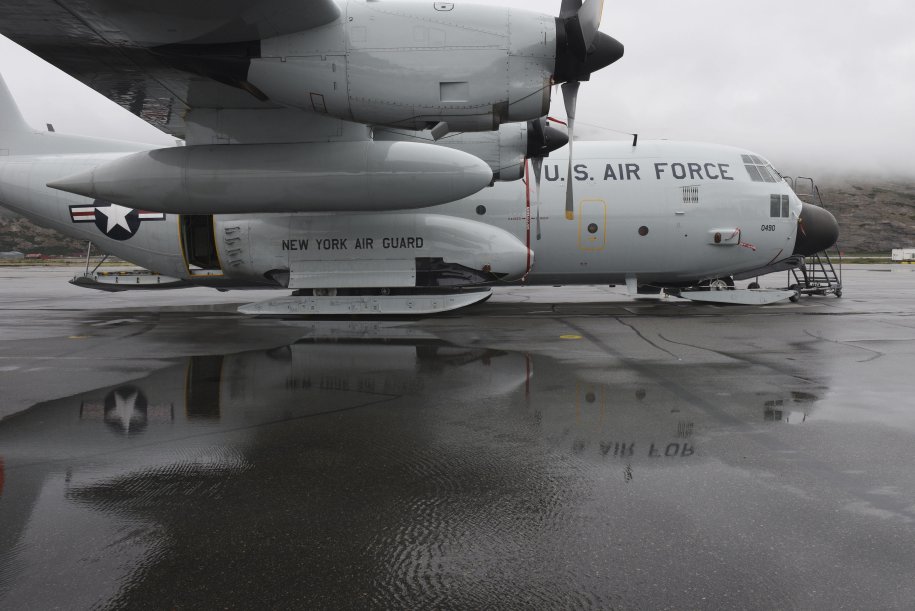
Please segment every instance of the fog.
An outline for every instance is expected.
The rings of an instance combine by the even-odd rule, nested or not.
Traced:
[[[580,139],[630,139],[629,133],[640,133],[640,137],[706,141],[748,147],[793,174],[835,173],[915,175],[915,39],[910,32],[915,19],[915,4],[898,0],[871,2],[808,0],[802,3],[779,0],[751,4],[720,0],[668,2],[645,0],[638,2],[606,2],[602,30],[626,44],[626,56],[583,85],[578,114]],[[0,69],[22,104],[26,119],[38,127],[52,121],[59,131],[172,142],[139,125],[133,118],[5,40],[0,40]],[[560,2],[537,0],[499,0],[500,4],[557,15]],[[561,95],[555,95],[551,115],[564,117]]]

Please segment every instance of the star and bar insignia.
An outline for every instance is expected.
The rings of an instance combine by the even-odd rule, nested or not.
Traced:
[[[142,222],[147,221],[161,221],[166,219],[166,214],[159,212],[153,212],[141,210],[136,210],[101,200],[95,200],[91,206],[70,205],[70,212],[72,223],[93,223],[108,237],[120,241],[128,240],[134,236],[138,231]]]

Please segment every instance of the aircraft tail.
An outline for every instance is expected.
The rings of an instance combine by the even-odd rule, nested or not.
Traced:
[[[8,88],[1,73],[0,75],[0,132],[28,133],[33,131],[25,121],[14,98]]]
[[[0,73],[0,151],[7,155],[64,154],[120,152],[135,152],[156,147],[147,144],[49,132],[41,131],[34,129],[26,123],[15,100]]]

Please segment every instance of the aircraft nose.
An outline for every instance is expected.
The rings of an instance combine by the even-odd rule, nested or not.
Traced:
[[[798,221],[798,226],[794,251],[794,255],[810,256],[828,249],[837,243],[839,232],[839,226],[834,216],[823,208],[810,204],[805,203],[802,208],[801,215]]]

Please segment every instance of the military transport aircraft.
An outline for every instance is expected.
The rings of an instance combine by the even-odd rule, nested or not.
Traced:
[[[579,82],[622,56],[622,45],[599,31],[601,1],[564,0],[558,18],[502,8],[449,3],[286,1],[179,3],[171,0],[150,4],[88,0],[65,11],[55,2],[36,0],[24,8],[0,7],[0,31],[151,122],[184,139],[187,145],[170,148],[36,132],[26,125],[5,85],[0,87],[0,200],[5,206],[154,272],[123,275],[90,274],[74,282],[107,290],[189,287],[285,289],[293,295],[242,308],[251,313],[420,313],[454,309],[485,299],[497,283],[620,283],[666,287],[721,286],[745,277],[797,266],[803,257],[833,245],[839,232],[834,217],[820,208],[802,203],[767,161],[748,151],[711,145],[665,142],[580,143],[573,154],[573,139],[546,120],[552,85],[561,83],[572,135]]]

